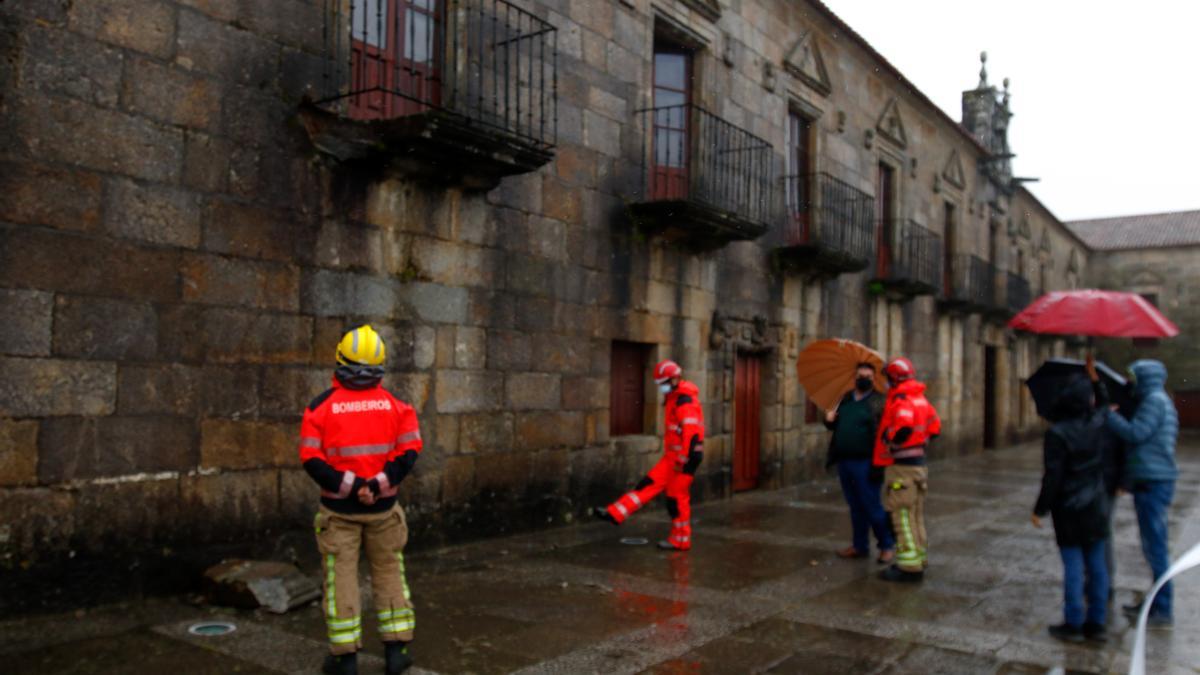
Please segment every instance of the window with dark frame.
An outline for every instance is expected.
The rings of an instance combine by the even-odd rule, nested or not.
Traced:
[[[690,50],[657,40],[654,47],[653,132],[653,170],[651,176],[651,197],[656,200],[670,200],[685,199],[688,195],[688,157],[690,150],[690,108],[692,93],[692,55]]]
[[[613,341],[612,346],[610,369],[610,436],[634,435],[645,433],[646,413],[646,391],[651,345],[624,341]]]
[[[421,113],[441,103],[441,83],[437,63],[442,41],[441,0],[361,0],[351,4],[351,56],[352,88],[363,93],[351,98],[350,117],[357,119],[380,119]]]
[[[944,235],[943,258],[943,292],[948,296],[952,295],[954,288],[954,272],[955,255],[957,244],[957,216],[955,203],[944,202]]]
[[[811,400],[807,400],[805,408],[805,425],[811,425],[821,423],[821,415],[818,406]]]
[[[877,278],[886,278],[890,272],[892,253],[892,231],[894,212],[895,180],[895,170],[889,165],[880,161],[878,168],[876,193],[877,245]]]
[[[787,152],[788,172],[786,194],[793,233],[792,240],[797,243],[806,243],[810,241],[810,221],[811,199],[809,177],[812,172],[812,121],[798,112],[790,111],[788,123],[788,148]]]

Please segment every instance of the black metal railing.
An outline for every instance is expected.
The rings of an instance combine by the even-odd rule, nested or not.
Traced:
[[[646,165],[646,191],[643,202],[686,201],[729,214],[748,222],[765,224],[770,222],[774,195],[772,188],[772,147],[770,143],[694,105],[689,104],[642,110],[648,146],[643,154]]]
[[[1026,308],[1032,301],[1032,293],[1029,280],[1017,273],[1010,271],[1006,273],[1007,278],[1006,289],[1006,301],[1007,309],[1012,313],[1016,313]]]
[[[915,292],[935,292],[942,287],[942,238],[932,231],[910,220],[884,220],[879,223],[880,248],[877,257],[877,278],[887,282],[893,282],[908,287]]]
[[[996,295],[995,289],[996,269],[992,264],[973,254],[959,254],[950,259],[949,269],[944,270],[943,299],[976,309],[986,309],[995,305]]]
[[[813,247],[840,254],[856,260],[869,261],[875,252],[874,201],[872,196],[826,173],[815,173],[783,177],[785,214],[779,245],[785,248],[798,247]]]
[[[431,111],[453,113],[472,123],[509,135],[540,148],[554,147],[557,134],[557,32],[554,26],[504,0],[325,0],[325,63],[322,94],[317,103],[356,120],[393,119]]]

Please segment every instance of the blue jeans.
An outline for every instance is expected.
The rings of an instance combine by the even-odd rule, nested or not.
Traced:
[[[1170,563],[1168,525],[1168,513],[1174,494],[1175,480],[1146,482],[1136,486],[1133,495],[1143,553],[1156,581],[1168,570]],[[1150,614],[1157,617],[1172,618],[1173,583],[1169,582],[1158,592],[1151,606]]]
[[[853,533],[853,545],[856,550],[864,553],[869,552],[868,529],[874,531],[880,551],[894,549],[895,542],[888,515],[883,508],[881,498],[882,482],[874,482],[870,480],[871,460],[863,460],[840,460],[837,464],[843,494],[850,509]]]
[[[1064,567],[1064,619],[1066,623],[1078,627],[1085,622],[1084,600],[1085,590],[1087,603],[1086,622],[1104,625],[1106,621],[1107,598],[1109,586],[1108,572],[1105,556],[1105,542],[1102,540],[1083,547],[1061,547],[1060,552]]]

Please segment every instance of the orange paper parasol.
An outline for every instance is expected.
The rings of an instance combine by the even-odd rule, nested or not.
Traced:
[[[878,391],[884,391],[883,358],[879,353],[855,341],[843,339],[828,339],[812,342],[800,353],[797,363],[798,377],[810,400],[823,409],[828,410],[836,408],[844,394],[853,389],[857,364],[870,363],[875,366],[876,374],[875,384]]]

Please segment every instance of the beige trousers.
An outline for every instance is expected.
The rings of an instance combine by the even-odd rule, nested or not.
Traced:
[[[913,572],[922,571],[927,566],[926,537],[924,506],[927,490],[927,468],[923,466],[892,465],[885,468],[882,499],[884,508],[890,513],[897,542],[896,564],[901,570]]]

